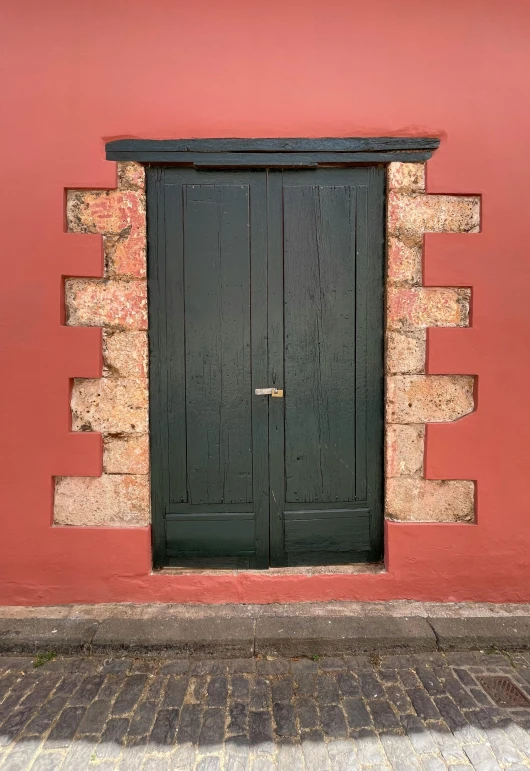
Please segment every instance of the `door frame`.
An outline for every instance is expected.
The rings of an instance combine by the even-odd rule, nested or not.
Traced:
[[[413,163],[424,162],[430,158],[439,145],[439,138],[384,137],[380,138],[270,139],[137,140],[117,140],[106,144],[107,160],[134,161],[155,166],[167,165],[217,169],[281,168],[290,169],[385,164],[398,161]],[[162,567],[165,563],[165,535],[163,521],[165,502],[159,499],[159,492],[167,483],[167,469],[163,463],[152,463],[151,475],[153,567]],[[156,204],[156,192],[151,185],[147,187],[147,214],[148,254],[157,251],[161,228],[156,227],[159,215]],[[160,260],[148,260],[149,278],[149,339],[156,339],[162,332],[155,310],[158,298],[153,290],[152,270],[164,270]],[[149,377],[151,425],[162,417],[155,407],[160,401],[160,390],[166,386],[161,377]],[[164,448],[159,445],[164,432],[151,432],[151,455],[160,457]],[[160,346],[154,346],[150,352],[150,366],[152,373],[160,369]],[[157,283],[165,277],[156,274]]]

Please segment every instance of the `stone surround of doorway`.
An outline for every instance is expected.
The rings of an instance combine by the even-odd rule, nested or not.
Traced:
[[[71,401],[73,431],[100,431],[103,441],[103,469],[100,477],[57,477],[55,485],[54,524],[66,526],[143,527],[150,524],[146,244],[145,175],[140,163],[118,162],[118,187],[114,190],[67,190],[67,222],[69,231],[103,235],[105,262],[104,278],[78,278],[65,280],[66,324],[103,328],[103,367],[101,379],[74,379]],[[463,327],[469,325],[471,296],[468,288],[422,286],[422,249],[424,232],[475,233],[480,225],[480,197],[474,196],[429,195],[425,191],[425,163],[390,163],[387,172],[386,375],[386,517],[396,521],[468,523],[474,521],[474,482],[470,480],[437,480],[424,477],[425,427],[427,423],[456,421],[474,410],[474,379],[472,375],[428,375],[425,370],[427,326]]]

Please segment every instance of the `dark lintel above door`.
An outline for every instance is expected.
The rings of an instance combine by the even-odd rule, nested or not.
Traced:
[[[353,137],[349,138],[322,138],[318,139],[300,138],[258,139],[194,139],[160,140],[128,139],[111,141],[106,144],[106,159],[117,161],[137,161],[146,163],[190,165],[199,168],[275,167],[294,168],[315,168],[320,165],[361,163],[422,162],[428,160],[439,145],[440,139],[431,137]]]

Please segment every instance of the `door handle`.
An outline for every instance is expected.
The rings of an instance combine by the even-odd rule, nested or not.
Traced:
[[[278,398],[283,398],[283,390],[273,387],[271,388],[259,388],[255,389],[255,394],[258,396],[270,396]]]

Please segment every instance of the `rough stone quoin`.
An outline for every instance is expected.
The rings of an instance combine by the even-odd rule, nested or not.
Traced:
[[[118,188],[114,190],[70,190],[67,194],[67,221],[70,232],[100,233],[104,240],[105,272],[102,279],[74,278],[65,281],[66,318],[69,325],[102,327],[104,367],[101,380],[74,380],[71,403],[73,430],[102,432],[104,449],[102,478],[61,478],[56,481],[55,523],[63,525],[139,526],[149,525],[148,374],[145,187],[144,167],[136,163],[118,163]],[[477,232],[480,225],[480,198],[475,196],[428,195],[425,191],[425,164],[391,163],[387,172],[387,307],[385,369],[387,377],[386,412],[386,514],[390,519],[401,521],[473,522],[474,483],[466,480],[425,480],[423,470],[425,423],[459,420],[474,409],[472,376],[425,374],[427,326],[464,327],[469,324],[470,290],[465,287],[422,287],[422,252],[424,232]]]
[[[67,224],[70,232],[102,234],[104,244],[105,270],[102,279],[68,278],[65,283],[65,301],[67,324],[74,326],[101,326],[103,330],[103,377],[99,379],[74,379],[71,399],[73,431],[97,431],[103,434],[103,475],[97,478],[65,477],[56,479],[54,521],[56,525],[142,527],[150,525],[148,409],[148,372],[145,177],[144,167],[136,163],[118,163],[118,188],[114,190],[68,190],[67,195]]]
[[[453,421],[462,418],[474,410],[474,380],[473,376],[447,375],[429,376],[425,374],[426,352],[426,328],[430,326],[452,327],[469,325],[470,292],[468,288],[422,286],[422,253],[424,232],[478,232],[480,224],[480,197],[473,196],[429,195],[425,193],[425,164],[392,163],[387,168],[387,306],[385,370],[387,374],[386,395],[386,517],[399,521],[471,522],[474,518],[474,482],[461,480],[425,480],[424,475],[425,423]]]

